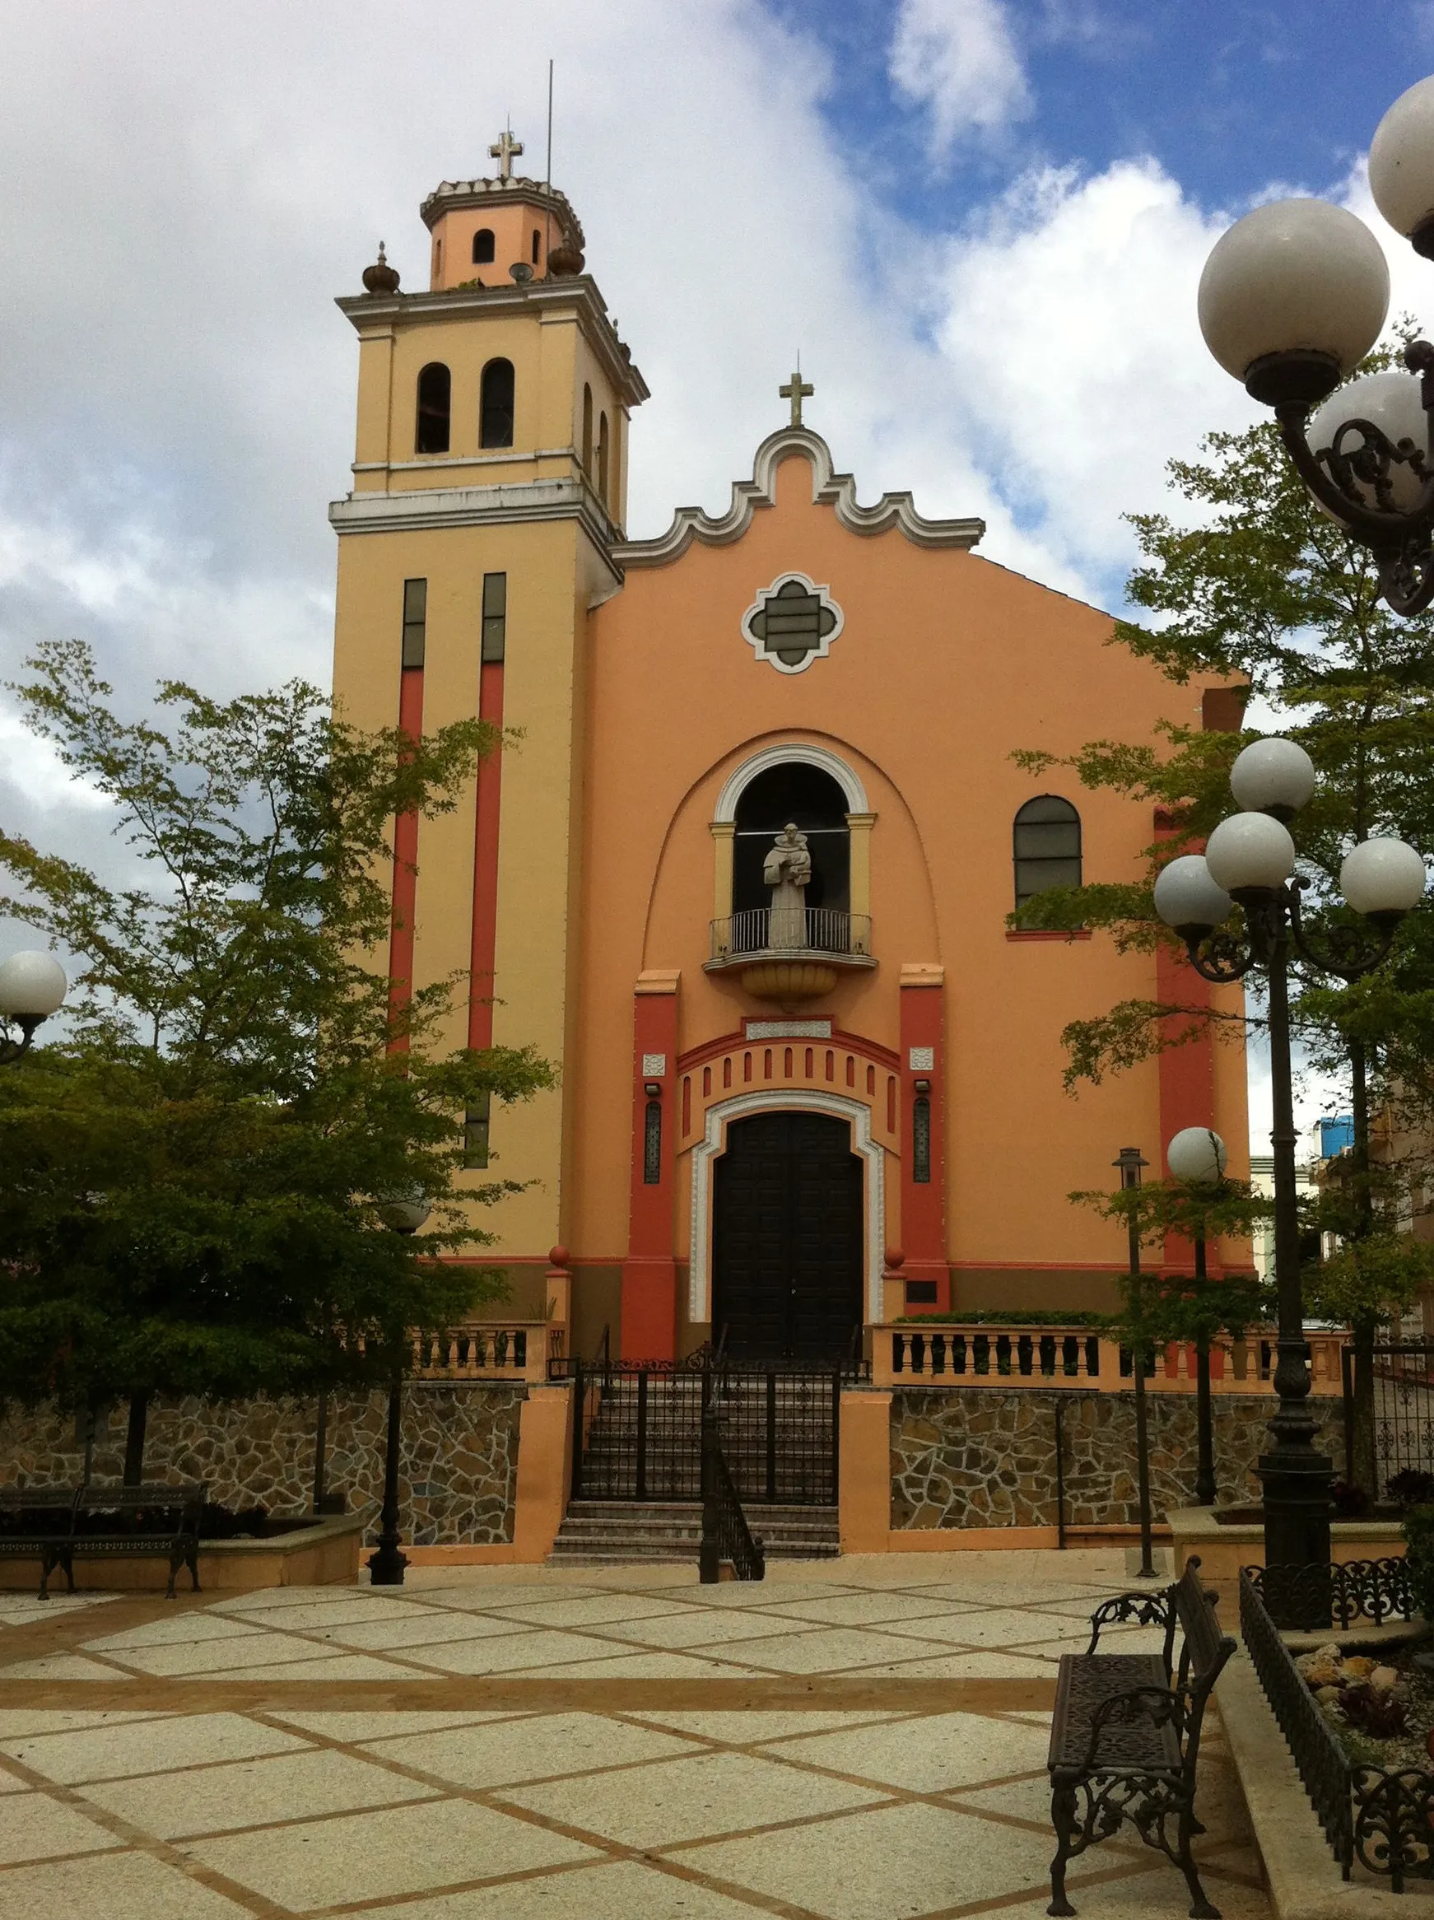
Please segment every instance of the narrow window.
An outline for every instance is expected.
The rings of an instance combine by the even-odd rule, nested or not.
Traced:
[[[425,661],[426,627],[426,578],[404,580],[401,664],[404,669],[423,668]]]
[[[441,363],[428,363],[418,376],[415,451],[420,454],[448,453],[450,445],[450,404],[451,380],[449,368]]]
[[[644,1139],[644,1165],[643,1176],[644,1184],[659,1184],[661,1177],[662,1113],[660,1101],[654,1099],[647,1102],[645,1112]]]
[[[603,504],[607,506],[609,494],[609,432],[607,415],[605,411],[600,414],[598,438],[598,489],[599,497]]]
[[[495,258],[495,238],[493,230],[486,228],[480,228],[474,234],[472,250],[472,260],[474,264],[492,263]]]
[[[532,233],[531,252],[531,261],[534,266],[539,265],[541,237],[540,230],[534,229]]]
[[[501,664],[505,658],[506,618],[506,573],[485,573],[483,580],[481,650],[482,664]]]
[[[928,1184],[931,1179],[931,1121],[929,1097],[919,1096],[914,1100],[912,1127],[912,1178],[915,1183]]]
[[[1040,892],[1054,887],[1081,886],[1082,854],[1080,817],[1074,805],[1059,796],[1045,795],[1023,804],[1015,816],[1013,835],[1015,902],[1017,907]]]
[[[436,239],[434,245],[434,255],[433,276],[436,281],[441,279],[442,269],[442,239]]]
[[[496,358],[486,365],[482,373],[480,415],[480,445],[486,448],[513,445],[514,421],[514,369],[510,360]]]
[[[583,393],[582,438],[582,465],[585,473],[590,477],[592,472],[593,435],[593,401],[591,387],[585,383]]]
[[[463,1164],[465,1168],[476,1169],[486,1168],[489,1163],[491,1096],[484,1095],[478,1105],[467,1108],[465,1116]]]

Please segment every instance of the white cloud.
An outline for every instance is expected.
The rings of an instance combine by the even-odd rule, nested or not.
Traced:
[[[902,0],[889,53],[889,76],[902,95],[930,110],[930,150],[935,159],[943,158],[962,134],[991,133],[1030,113],[1031,107],[1024,71],[1000,0]]]

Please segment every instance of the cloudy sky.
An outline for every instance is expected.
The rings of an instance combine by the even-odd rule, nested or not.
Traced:
[[[507,118],[541,174],[548,58],[557,63],[553,173],[585,222],[589,264],[654,394],[633,423],[630,532],[658,532],[677,503],[721,508],[759,438],[784,417],[776,392],[798,351],[817,392],[807,411],[864,498],[909,486],[925,512],[984,515],[989,556],[1113,609],[1134,551],[1121,515],[1161,501],[1165,460],[1192,453],[1203,431],[1250,420],[1251,404],[1205,354],[1194,321],[1194,286],[1212,239],[1252,203],[1295,190],[1368,209],[1363,154],[1386,104],[1434,66],[1431,0],[697,0],[404,0],[123,0],[2,0],[0,38],[0,678],[42,637],[86,636],[117,683],[138,693],[159,672],[183,672],[220,691],[328,669],[334,556],[324,508],[348,486],[356,347],[331,297],[355,290],[381,236],[410,288],[426,284],[427,241],[416,207],[437,180],[489,170],[487,147]],[[13,700],[0,692],[0,819],[54,845],[79,847],[95,816],[18,727]],[[1426,272],[1375,220],[1395,267],[1395,309],[1430,309]]]

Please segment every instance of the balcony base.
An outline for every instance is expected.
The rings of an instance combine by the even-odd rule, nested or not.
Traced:
[[[830,992],[836,984],[838,968],[828,962],[803,960],[781,960],[763,959],[741,966],[741,977],[744,988],[755,997],[787,1003],[819,997]]]

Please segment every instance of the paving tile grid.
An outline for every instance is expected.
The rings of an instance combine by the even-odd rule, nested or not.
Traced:
[[[762,1584],[700,1588],[687,1568],[412,1569],[405,1588],[285,1589],[166,1603],[156,1597],[83,1595],[42,1608],[28,1595],[0,1594],[0,1918],[200,1920],[383,1912],[402,1920],[558,1920],[732,1920],[762,1912],[797,1920],[952,1920],[970,1913],[1043,1913],[1052,1840],[1044,1759],[1057,1658],[1086,1640],[1090,1608],[1129,1583],[1120,1554],[893,1555],[782,1568]],[[1238,1792],[1216,1727],[1204,1761],[1202,1871],[1227,1920],[1269,1913]],[[1179,1876],[1129,1834],[1077,1862],[1070,1889],[1082,1915],[1183,1914],[1188,1900]],[[1148,1629],[1126,1628],[1110,1643],[1135,1652],[1156,1643]]]

